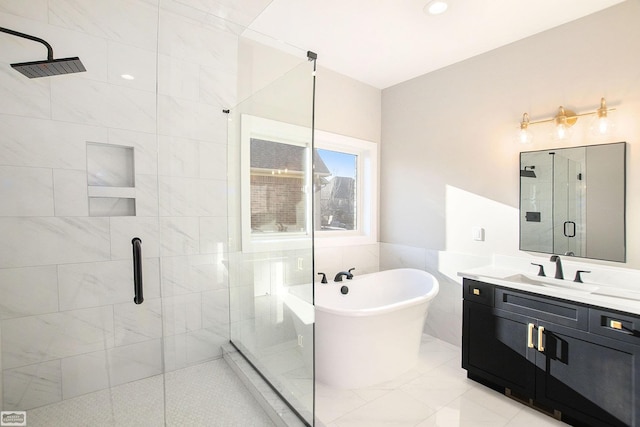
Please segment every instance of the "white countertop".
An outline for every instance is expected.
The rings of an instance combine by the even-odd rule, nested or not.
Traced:
[[[591,292],[580,290],[568,289],[551,286],[540,286],[532,284],[520,283],[505,279],[518,274],[525,274],[529,276],[536,276],[529,271],[523,271],[507,267],[486,266],[458,272],[458,276],[493,284],[500,286],[567,300],[616,310],[640,315],[640,292],[632,290],[601,283],[593,283],[583,279],[586,285],[590,285],[608,293],[615,294],[616,296],[601,295],[597,294],[598,290]],[[566,283],[573,284],[570,278]]]

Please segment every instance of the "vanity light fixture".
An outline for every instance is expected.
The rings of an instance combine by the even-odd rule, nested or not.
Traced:
[[[577,122],[578,117],[590,115],[597,115],[590,129],[595,135],[605,135],[611,131],[613,124],[608,116],[608,111],[614,111],[616,108],[607,108],[605,98],[601,98],[600,107],[594,112],[583,113],[577,114],[573,111],[560,106],[557,113],[553,118],[544,120],[530,121],[528,113],[524,113],[520,125],[520,129],[518,137],[519,142],[524,143],[530,143],[533,137],[528,128],[531,125],[550,122],[553,122],[555,126],[554,133],[554,138],[562,140],[567,139],[571,134],[571,128]]]

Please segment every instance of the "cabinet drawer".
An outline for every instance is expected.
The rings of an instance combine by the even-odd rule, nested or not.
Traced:
[[[495,292],[495,306],[501,309],[561,325],[583,330],[588,330],[589,312],[588,307],[582,306],[565,301],[511,290],[509,289],[497,288]]]
[[[589,331],[596,334],[613,338],[618,340],[627,342],[633,344],[640,345],[640,318],[635,316],[594,308],[590,308],[590,314]]]
[[[483,304],[489,306],[493,306],[494,298],[494,285],[465,278],[463,280],[463,299]]]

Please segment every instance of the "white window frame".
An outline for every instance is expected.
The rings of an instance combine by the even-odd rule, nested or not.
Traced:
[[[251,181],[250,156],[251,138],[259,139],[307,147],[305,164],[311,164],[311,140],[312,136],[310,128],[244,114],[241,117],[241,145],[240,149],[241,177],[241,231],[243,252],[257,252],[292,249],[308,249],[313,225],[312,200],[312,173],[307,173],[304,185],[306,207],[305,232],[270,233],[260,236],[251,232]],[[314,144],[316,149],[323,149],[357,155],[357,176],[356,180],[357,196],[356,204],[357,208],[356,230],[330,231],[314,230],[315,247],[324,247],[371,244],[377,242],[378,164],[378,144],[368,141],[328,132],[316,130]]]
[[[324,131],[315,130],[314,148],[350,154],[357,156],[356,169],[357,173],[356,180],[356,229],[342,231],[334,230],[315,230],[315,247],[323,247],[371,244],[377,242],[377,211],[378,181],[378,144],[372,142]]]

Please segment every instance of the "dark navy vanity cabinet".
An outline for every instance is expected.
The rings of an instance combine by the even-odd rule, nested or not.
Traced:
[[[462,365],[467,371],[468,377],[546,412],[572,425],[598,426],[640,426],[640,317],[603,308],[521,291],[465,278],[463,282],[463,322]]]

